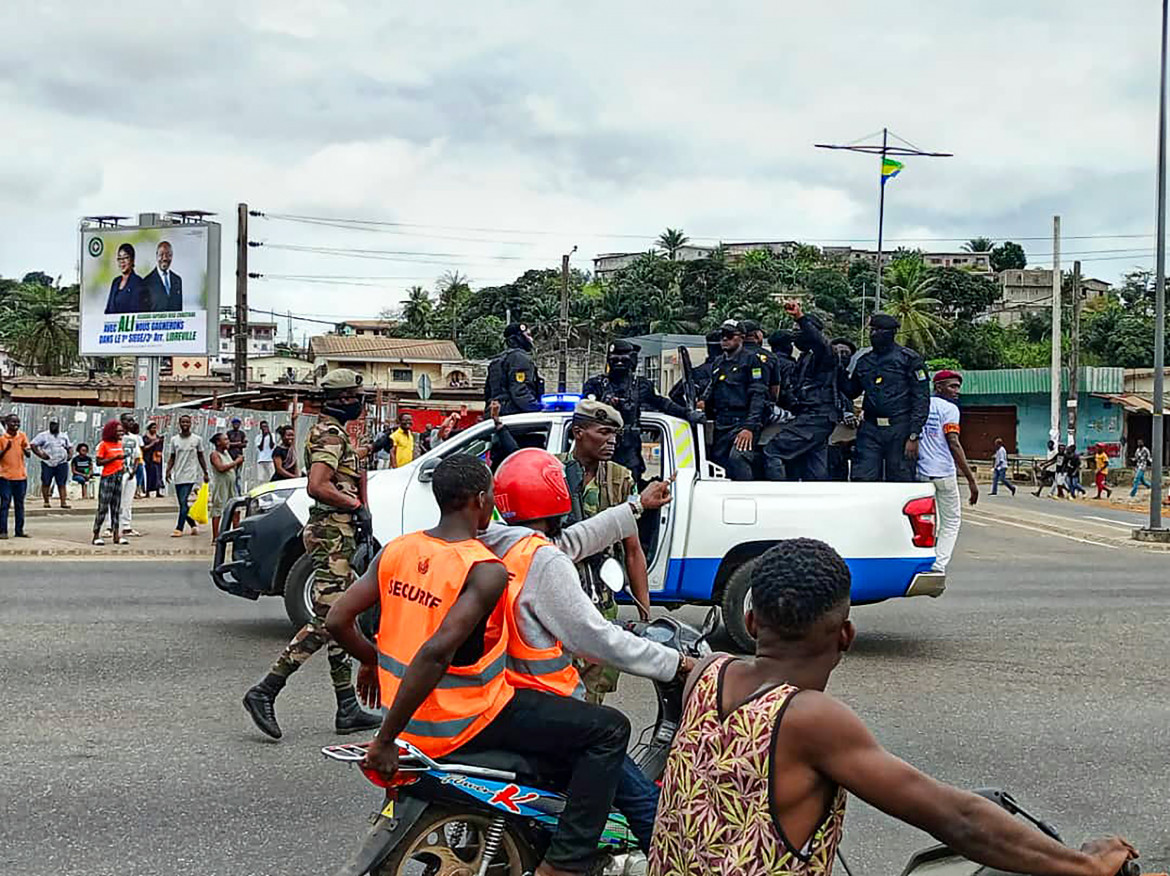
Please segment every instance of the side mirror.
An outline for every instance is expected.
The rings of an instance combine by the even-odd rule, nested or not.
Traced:
[[[437,459],[430,459],[421,465],[418,474],[418,481],[422,483],[428,483],[432,481],[434,469],[437,467],[441,460]]]
[[[615,559],[611,557],[605,560],[602,564],[599,571],[599,576],[606,587],[614,593],[619,593],[624,589],[625,583],[625,578],[624,571],[620,563]]]

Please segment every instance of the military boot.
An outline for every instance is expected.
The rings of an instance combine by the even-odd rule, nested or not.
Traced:
[[[382,715],[365,711],[358,701],[353,686],[342,689],[336,689],[337,709],[335,720],[335,729],[338,734],[345,734],[376,729],[382,725]]]
[[[244,707],[260,731],[275,739],[281,739],[282,732],[277,722],[274,706],[276,697],[283,688],[288,679],[270,672],[262,681],[248,690],[243,699]]]

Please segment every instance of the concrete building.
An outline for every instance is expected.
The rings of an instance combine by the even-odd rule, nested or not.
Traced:
[[[373,319],[354,319],[338,323],[336,327],[336,334],[350,336],[367,336],[390,337],[393,329],[396,324],[393,320]]]
[[[424,374],[429,378],[434,390],[447,389],[467,390],[473,387],[473,365],[465,360],[453,341],[427,340],[370,336],[344,336],[331,334],[312,337],[310,341],[310,359],[313,367],[327,371],[339,367],[350,368],[362,374],[367,388],[388,390],[400,395],[416,392],[419,379]]]
[[[652,249],[643,251],[633,252],[607,253],[598,254],[593,260],[593,271],[595,279],[602,280],[609,278],[617,271],[628,266],[640,257],[645,255],[649,252],[653,252],[663,255],[662,251]],[[709,257],[715,251],[715,247],[686,244],[676,251],[675,261],[690,261]]]
[[[1001,298],[989,312],[1004,326],[1010,326],[1019,322],[1025,314],[1039,314],[1052,310],[1052,270],[1044,268],[1010,269],[1000,272],[999,279],[1002,291]],[[1083,300],[1087,301],[1108,294],[1112,288],[1109,283],[1093,278],[1083,278],[1082,283]]]
[[[315,368],[313,363],[303,358],[285,355],[276,355],[263,357],[249,358],[247,365],[247,380],[251,383],[261,384],[294,383],[311,383]]]
[[[990,252],[936,251],[922,253],[923,259],[928,267],[952,267],[972,270],[978,273],[990,273],[992,269],[990,263]],[[846,246],[829,246],[821,248],[826,259],[850,262],[857,261],[864,261],[877,266],[878,255],[876,250],[858,249]],[[883,250],[881,263],[883,267],[889,264],[895,252]]]
[[[661,395],[666,395],[676,382],[683,377],[683,367],[682,358],[678,350],[680,346],[688,349],[693,366],[697,367],[706,360],[706,343],[703,335],[667,334],[660,333],[626,338],[641,347],[639,374],[648,378]]]
[[[247,353],[249,360],[255,357],[265,357],[274,355],[275,351],[277,324],[273,322],[256,321],[248,320],[248,336]],[[221,317],[219,328],[219,345],[218,352],[213,359],[213,370],[219,372],[230,370],[235,358],[235,320]]]
[[[738,259],[749,252],[761,250],[770,252],[774,255],[783,257],[793,253],[800,244],[795,241],[773,241],[769,242],[723,242],[721,245],[727,257],[732,260]]]

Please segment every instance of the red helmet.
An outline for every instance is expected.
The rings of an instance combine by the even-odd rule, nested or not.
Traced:
[[[495,503],[500,514],[508,524],[562,516],[571,512],[572,503],[562,463],[552,454],[538,448],[526,448],[514,452],[501,463],[494,477]]]

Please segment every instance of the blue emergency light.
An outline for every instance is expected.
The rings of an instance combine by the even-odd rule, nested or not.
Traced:
[[[582,395],[578,393],[548,393],[541,396],[542,410],[550,412],[564,411],[571,412],[575,409],[577,403],[582,399]]]

